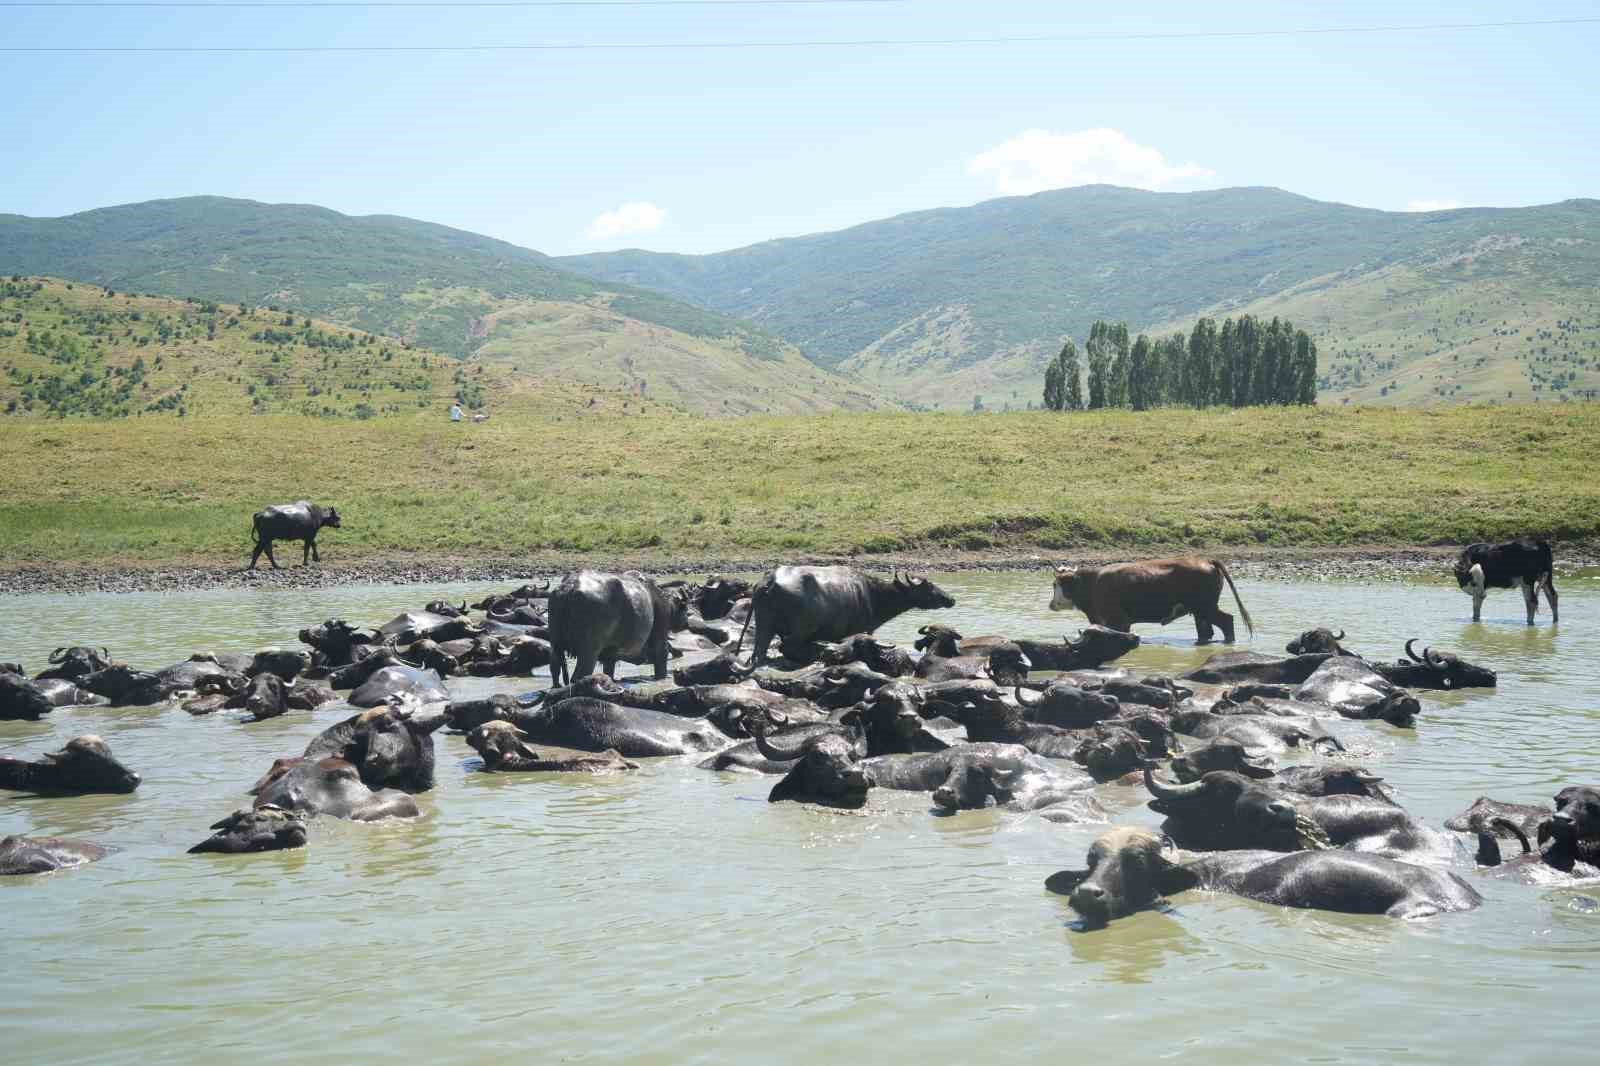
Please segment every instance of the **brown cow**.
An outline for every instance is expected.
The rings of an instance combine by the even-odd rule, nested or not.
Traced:
[[[1156,623],[1164,625],[1189,614],[1194,616],[1199,643],[1211,642],[1213,625],[1221,629],[1226,643],[1234,642],[1233,617],[1218,606],[1224,580],[1228,584],[1242,617],[1253,636],[1253,624],[1223,563],[1195,556],[1077,568],[1057,567],[1050,609],[1058,611],[1075,608],[1084,612],[1091,623],[1126,632],[1133,623]]]

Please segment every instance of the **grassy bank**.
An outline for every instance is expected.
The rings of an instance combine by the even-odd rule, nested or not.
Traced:
[[[708,421],[689,418],[505,418],[474,426],[408,416],[360,423],[277,416],[76,422],[0,421],[7,491],[0,507],[0,564],[240,561],[249,548],[249,514],[264,504],[303,497],[339,506],[347,526],[326,534],[325,554],[342,561],[393,553],[647,552],[680,557],[750,556],[767,552],[905,552],[923,548],[1016,550],[1149,545],[1326,545],[1451,543],[1537,531],[1568,539],[1600,536],[1600,408],[1579,404],[1398,410],[1266,409],[1065,415],[850,415]]]

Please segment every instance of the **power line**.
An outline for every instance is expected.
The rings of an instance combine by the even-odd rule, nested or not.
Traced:
[[[913,0],[461,0],[455,3],[448,0],[285,0],[279,3],[268,0],[62,0],[56,3],[45,0],[0,0],[0,8],[70,9],[93,8],[183,8],[192,9],[275,8],[516,8],[730,6],[804,6],[858,4],[905,4]]]
[[[453,45],[191,46],[0,46],[0,53],[55,54],[70,53],[112,54],[179,53],[458,53],[629,50],[714,50],[953,46],[987,46],[1020,44],[1268,38],[1302,36],[1425,32],[1584,25],[1600,23],[1600,16],[1575,18],[1459,23],[1442,23],[1215,31],[1093,33],[975,38],[883,38],[871,39],[701,42],[579,42]]]

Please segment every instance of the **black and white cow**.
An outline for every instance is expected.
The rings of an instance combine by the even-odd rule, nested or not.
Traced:
[[[1460,587],[1473,597],[1473,622],[1481,621],[1481,608],[1488,588],[1511,588],[1521,583],[1527,611],[1527,623],[1533,626],[1538,604],[1538,588],[1542,585],[1550,608],[1553,622],[1558,622],[1558,596],[1553,584],[1553,558],[1549,541],[1521,538],[1502,544],[1476,543],[1465,548],[1454,563],[1454,573]]]

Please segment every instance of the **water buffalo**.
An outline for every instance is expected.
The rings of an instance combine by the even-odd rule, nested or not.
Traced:
[[[598,661],[607,675],[615,676],[616,662],[652,663],[657,680],[668,677],[669,634],[686,620],[682,601],[667,595],[652,580],[634,571],[619,575],[585,570],[567,576],[549,598],[553,684],[592,674]],[[577,658],[576,674],[568,674],[566,657],[570,653]]]
[[[0,676],[0,720],[36,720],[55,709],[54,703],[38,682],[32,681],[17,673],[3,672]]]
[[[349,665],[359,658],[358,651],[382,643],[382,638],[373,630],[355,628],[342,619],[330,619],[320,625],[303,629],[297,635],[301,641],[313,647],[316,653],[315,662],[318,667],[335,668]]]
[[[0,839],[0,876],[45,873],[95,862],[109,854],[114,849],[94,843],[51,837],[46,838],[11,835]]]
[[[1525,854],[1504,864],[1503,873],[1534,882],[1547,883],[1574,877],[1589,878],[1600,876],[1600,789],[1586,786],[1571,786],[1560,791],[1554,798],[1554,812],[1540,823],[1537,830],[1538,850],[1534,850],[1518,824],[1500,818],[1496,827],[1519,837]],[[1486,866],[1501,867],[1502,863],[1499,848],[1492,833],[1482,823],[1473,827],[1479,831],[1479,863]]]
[[[1056,611],[1076,608],[1084,613],[1091,623],[1127,631],[1133,623],[1156,623],[1165,625],[1186,615],[1193,615],[1200,644],[1211,641],[1213,625],[1221,629],[1226,643],[1234,642],[1233,617],[1218,606],[1224,581],[1232,592],[1240,614],[1253,636],[1253,623],[1224,564],[1217,560],[1184,557],[1078,568],[1057,567],[1050,608]]]
[[[477,655],[467,666],[466,672],[472,676],[529,676],[538,667],[551,664],[554,660],[554,649],[548,641],[535,637],[524,636],[507,638],[494,637],[482,642]],[[415,653],[418,645],[413,645],[411,651]]]
[[[752,592],[750,617],[746,620],[745,631],[753,618],[755,625],[752,664],[764,663],[772,638],[781,638],[786,644],[840,640],[858,633],[871,633],[887,622],[911,609],[937,609],[953,607],[956,601],[927,579],[896,574],[890,581],[843,566],[784,566],[768,572]]]
[[[639,766],[622,758],[615,750],[609,749],[598,753],[546,746],[536,750],[528,744],[529,737],[510,722],[495,720],[480,724],[467,735],[467,742],[483,758],[485,770],[504,772],[570,772],[607,773],[635,769]]]
[[[769,802],[793,800],[828,806],[852,809],[862,807],[874,782],[857,761],[855,747],[851,741],[836,733],[829,732],[809,737],[795,753],[768,745],[762,733],[756,733],[755,742],[764,757],[774,761],[788,757],[795,758],[794,766],[769,792]]]
[[[448,700],[449,694],[437,672],[406,665],[384,666],[371,675],[350,694],[347,701],[356,707],[374,707],[387,702],[394,696],[411,696],[424,703]]]
[[[243,705],[254,721],[261,721],[283,715],[288,709],[287,688],[277,674],[261,673],[251,680],[245,693]]]
[[[691,602],[698,614],[708,622],[726,617],[736,602],[749,596],[751,592],[751,583],[736,579],[729,579],[715,575],[710,577],[693,591]]]
[[[140,785],[142,778],[117,760],[106,743],[99,736],[85,735],[70,740],[61,751],[46,753],[40,761],[31,762],[0,756],[0,788],[47,795],[65,795],[95,793],[131,793]]]
[[[818,646],[816,660],[827,665],[844,665],[851,662],[859,662],[875,672],[892,677],[903,677],[913,673],[917,664],[915,659],[907,652],[894,644],[878,640],[870,634],[861,633],[850,636],[837,643],[822,642]]]
[[[1413,919],[1474,909],[1483,898],[1456,875],[1377,856],[1325,851],[1306,851],[1285,855],[1257,851],[1198,855],[1183,854],[1148,829],[1121,827],[1102,835],[1091,847],[1086,869],[1061,871],[1046,879],[1047,890],[1068,896],[1085,929],[1103,928],[1109,921],[1158,904],[1163,896],[1194,888],[1222,891],[1281,906]]]
[[[482,627],[468,618],[457,616],[446,616],[424,611],[405,611],[379,628],[378,632],[387,644],[408,645],[424,638],[443,641],[479,635]]]
[[[987,693],[976,700],[944,705],[939,709],[964,727],[969,741],[1020,745],[1034,754],[1054,758],[1071,758],[1082,743],[1082,738],[1067,729],[1026,721],[1021,708],[1004,700],[998,693]]]
[[[254,544],[249,569],[254,570],[261,554],[265,551],[273,569],[279,569],[271,546],[275,540],[302,540],[304,545],[303,566],[313,558],[320,562],[320,555],[315,542],[321,527],[341,528],[341,520],[335,508],[324,508],[302,500],[291,504],[270,506],[256,513],[252,520]]]
[[[1169,785],[1156,781],[1148,767],[1144,773],[1145,786],[1156,798],[1149,803],[1151,809],[1168,816],[1163,828],[1181,846],[1212,850],[1251,848],[1285,851],[1331,846],[1394,855],[1450,849],[1450,841],[1413,820],[1405,811],[1389,802],[1358,795],[1307,796],[1227,771],[1212,771],[1191,784]]]
[[[656,710],[620,706],[601,700],[579,697],[519,715],[512,721],[527,734],[531,742],[594,752],[614,749],[625,758],[660,756],[713,751],[731,744],[732,739],[702,719],[687,719]]]
[[[1393,684],[1362,659],[1349,656],[1331,656],[1293,692],[1293,700],[1330,706],[1344,717],[1360,719],[1382,719],[1398,726],[1410,727],[1420,710],[1420,704],[1411,694]]]
[[[1405,643],[1406,659],[1398,660],[1393,664],[1373,663],[1371,668],[1393,685],[1414,688],[1439,689],[1457,689],[1471,687],[1496,687],[1497,677],[1494,671],[1465,661],[1454,655],[1425,648],[1421,657],[1415,653],[1413,646],[1416,642],[1414,638]]]
[[[1528,625],[1534,625],[1538,602],[1538,589],[1542,585],[1551,611],[1552,623],[1558,622],[1558,596],[1553,584],[1553,551],[1548,541],[1522,538],[1499,545],[1480,543],[1470,545],[1461,552],[1453,564],[1453,572],[1460,588],[1473,598],[1473,622],[1481,621],[1481,608],[1488,588],[1510,588],[1519,583],[1523,589]]]
[[[60,679],[35,679],[28,684],[42,692],[53,707],[106,705],[109,701],[104,698],[80,688],[71,681]]]
[[[1203,740],[1226,738],[1235,740],[1256,755],[1282,753],[1305,742],[1314,749],[1324,746],[1333,751],[1342,751],[1345,747],[1313,721],[1265,714],[1220,714],[1196,710],[1182,710],[1169,715],[1174,731]]]
[[[1078,801],[1085,819],[1104,815],[1086,794],[1094,783],[1086,773],[1061,767],[1032,754],[1018,744],[970,743],[952,746],[941,752],[881,756],[863,760],[859,765],[877,787],[931,792],[934,805],[946,810],[982,808],[991,805],[1004,805],[1016,810],[1034,810],[1054,804]]]
[[[1058,670],[1091,669],[1121,657],[1139,646],[1141,638],[1128,632],[1092,624],[1080,633],[1077,638],[1056,643],[1021,639],[1015,641],[1037,670]]]
[[[180,681],[171,681],[155,673],[135,670],[123,663],[115,663],[105,668],[77,679],[78,686],[108,699],[112,706],[146,706],[161,703],[177,692],[194,686],[192,682],[184,684]]]
[[[967,653],[959,649],[960,635],[946,627],[923,627],[924,639],[917,642],[918,647],[926,649],[916,665],[915,676],[920,679],[935,682],[966,678],[987,677],[1002,686],[1014,686],[1025,682],[1032,664],[1017,644],[1009,641],[999,641],[981,652]],[[956,655],[947,654],[952,649],[956,649]]]
[[[107,649],[84,646],[57,647],[48,657],[50,666],[36,676],[35,680],[57,679],[72,680],[108,667],[113,663]]]
[[[421,715],[403,699],[395,698],[386,706],[375,708],[350,717],[325,730],[310,742],[304,752],[304,758],[312,760],[334,756],[356,767],[363,783],[372,788],[395,788],[414,793],[430,790],[434,783],[435,753],[432,733],[445,723],[445,715]]]
[[[287,810],[271,805],[263,805],[254,808],[239,810],[211,825],[213,835],[188,849],[189,854],[208,853],[236,854],[295,849],[305,846],[307,839],[306,815],[302,811]]]
[[[1340,643],[1345,637],[1345,633],[1342,629],[1336,636],[1329,628],[1319,628],[1305,631],[1286,645],[1286,650],[1290,655],[1313,654],[1320,654],[1349,655]]]
[[[272,806],[285,811],[299,811],[309,816],[323,815],[359,821],[369,821],[392,817],[408,818],[420,816],[420,810],[410,794],[394,789],[371,790],[362,781],[357,767],[342,759],[332,756],[319,759],[303,759],[263,785],[257,793],[256,808]]]
[[[1155,766],[1157,761],[1172,756],[1175,743],[1172,733],[1154,716],[1145,715],[1136,720],[1103,722],[1086,731],[1078,747],[1072,754],[1073,760],[1083,766],[1097,782],[1115,780],[1133,771]],[[1139,725],[1154,725],[1155,729],[1141,729]]]
[[[1536,834],[1541,823],[1550,818],[1553,812],[1551,806],[1519,804],[1495,800],[1485,796],[1479,796],[1470,807],[1446,820],[1445,827],[1454,831],[1476,832],[1485,827],[1492,827],[1491,832],[1497,829],[1507,836],[1514,836],[1509,829],[1499,829],[1494,823],[1505,822],[1514,825],[1527,835]]]
[[[1284,657],[1245,652],[1214,654],[1200,667],[1180,676],[1180,680],[1214,684],[1229,684],[1245,682],[1299,685],[1331,657],[1326,653],[1313,653]]]
[[[732,655],[726,652],[722,652],[710,659],[675,669],[672,673],[674,682],[679,686],[712,685],[739,681],[748,676],[749,670]]]
[[[1120,700],[1101,692],[1088,690],[1065,681],[1050,681],[1037,696],[1021,686],[1015,689],[1015,698],[1029,721],[1071,729],[1086,728],[1117,715],[1121,712]]]
[[[1205,774],[1215,771],[1229,771],[1257,779],[1274,778],[1275,772],[1268,759],[1253,755],[1252,750],[1238,740],[1227,737],[1217,737],[1203,744],[1190,747],[1172,760],[1170,766],[1171,773],[1181,784],[1200,780]]]

